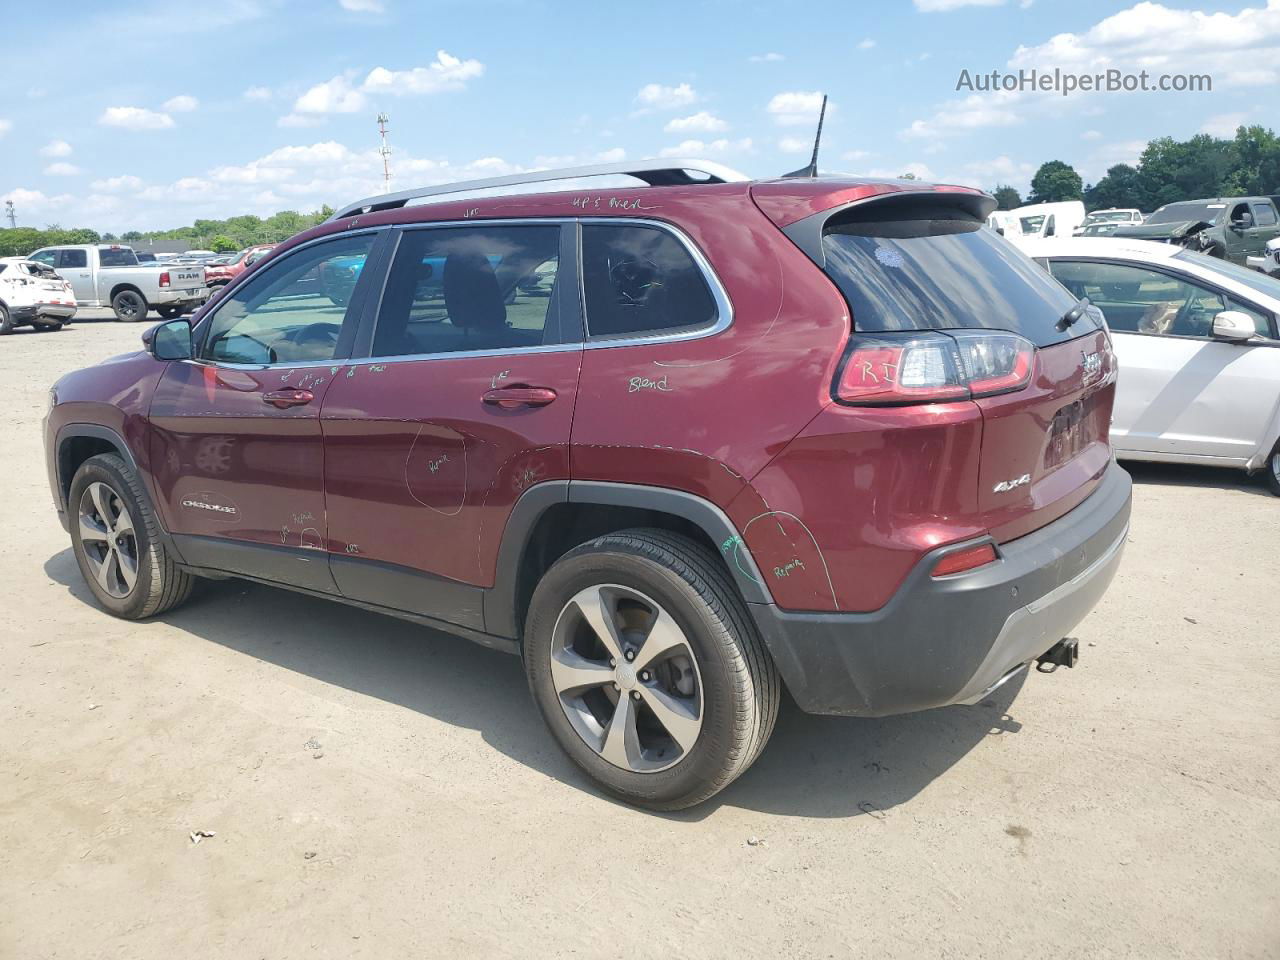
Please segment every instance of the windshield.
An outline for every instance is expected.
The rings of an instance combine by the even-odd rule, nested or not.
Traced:
[[[1200,221],[1215,222],[1225,208],[1226,203],[1206,201],[1196,201],[1170,204],[1160,208],[1148,217],[1146,222],[1150,224],[1173,223],[1188,221]]]
[[[1122,222],[1130,220],[1131,215],[1127,212],[1119,211],[1092,212],[1086,219],[1086,223],[1101,223]]]
[[[1249,269],[1227,260],[1211,257],[1201,253],[1185,249],[1174,255],[1174,259],[1184,260],[1227,277],[1273,299],[1280,300],[1280,281],[1263,273]]]
[[[934,219],[844,223],[829,228],[823,239],[827,273],[842,291],[851,308],[855,331],[882,331],[959,328],[987,328],[1015,332],[1042,346],[1063,342],[1098,328],[1092,315],[1064,329],[1058,321],[1078,302],[1068,291],[998,234],[982,229],[979,221]]]

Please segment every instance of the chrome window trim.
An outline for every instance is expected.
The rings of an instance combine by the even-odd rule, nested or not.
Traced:
[[[585,349],[596,349],[670,342],[683,342],[714,336],[727,330],[732,324],[734,314],[732,302],[718,276],[703,253],[681,229],[668,222],[647,218],[595,217],[575,218],[583,225],[617,225],[621,226],[640,225],[661,229],[674,236],[690,256],[701,273],[716,306],[716,316],[710,324],[673,332],[657,331],[651,334],[592,338],[585,294],[586,280],[582,267],[582,252],[584,244],[579,242],[579,273],[583,303],[583,320],[586,336]]]
[[[717,309],[716,320],[710,325],[673,333],[591,340],[585,306],[585,285],[582,281],[581,257],[582,249],[581,236],[577,245],[578,258],[579,295],[583,298],[582,311],[587,340],[580,342],[525,347],[348,358],[344,364],[381,364],[459,358],[493,357],[565,352],[701,339],[721,333],[732,324],[733,308],[726,291],[704,255],[680,229],[669,223],[648,218],[572,217],[529,217],[515,218],[444,220],[389,226],[402,232],[450,227],[541,225],[572,226],[582,224],[599,224],[644,225],[666,230],[682,244],[700,270],[712,293]],[[333,366],[329,363],[313,363],[314,366]],[[394,260],[383,277],[389,277]]]

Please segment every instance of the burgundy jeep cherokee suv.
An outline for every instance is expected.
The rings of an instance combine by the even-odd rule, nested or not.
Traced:
[[[605,791],[649,808],[676,809],[707,799],[747,769],[771,735],[783,685],[805,711],[870,717],[975,701],[1033,661],[1070,662],[1075,646],[1060,641],[1096,603],[1113,577],[1127,532],[1131,481],[1112,459],[1108,433],[1117,368],[1102,320],[984,224],[994,201],[970,188],[818,177],[749,182],[712,163],[670,160],[552,172],[369,198],[278,247],[196,315],[154,328],[141,351],[66,376],[55,386],[45,432],[51,485],[85,579],[105,609],[123,618],[149,618],[184,601],[196,576],[249,578],[407,618],[522,655],[533,697],[558,744]],[[634,186],[417,203],[422,197],[537,180],[627,173]],[[340,299],[320,289],[322,276],[346,277]]]

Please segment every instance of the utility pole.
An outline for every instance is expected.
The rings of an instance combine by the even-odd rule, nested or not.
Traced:
[[[16,216],[13,200],[6,200],[6,211],[5,215],[8,219],[10,228],[16,228]]]
[[[387,142],[387,124],[390,118],[386,113],[380,112],[377,117],[381,144],[378,151],[382,155],[384,168],[384,193],[389,193],[391,188],[391,174],[389,164],[389,158],[391,150]]]

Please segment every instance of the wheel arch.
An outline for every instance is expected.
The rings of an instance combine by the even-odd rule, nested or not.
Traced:
[[[119,282],[110,289],[108,297],[108,302],[114,301],[115,297],[121,292],[128,290],[136,293],[141,296],[144,302],[150,305],[150,300],[142,290],[136,284],[129,282]]]
[[[85,461],[98,454],[111,453],[119,455],[135,473],[141,476],[137,463],[124,438],[111,428],[96,424],[70,423],[59,429],[56,445],[56,458],[57,478],[61,509],[66,509],[72,481],[76,472]]]
[[[744,601],[758,603],[772,603],[762,575],[729,517],[716,504],[683,490],[599,481],[560,481],[543,482],[528,489],[516,502],[509,517],[499,546],[494,586],[484,594],[485,632],[505,637],[520,639],[530,598],[543,573],[569,549],[606,533],[637,527],[654,527],[682,533],[710,548],[722,561],[729,549],[735,548],[735,563],[725,565]]]

